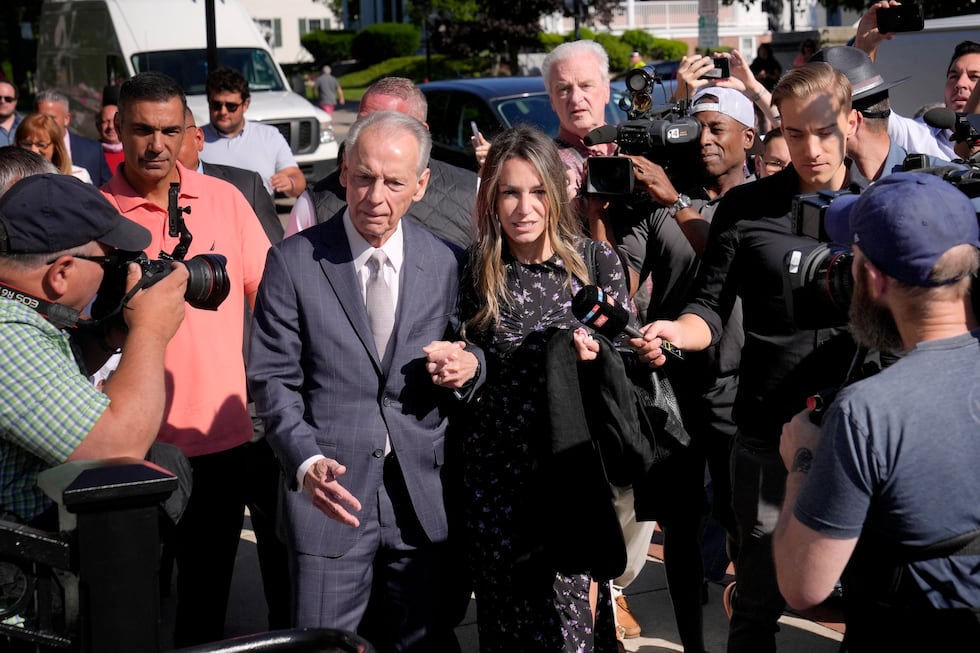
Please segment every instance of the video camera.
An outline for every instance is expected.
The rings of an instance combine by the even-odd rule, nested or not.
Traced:
[[[686,145],[698,142],[701,134],[701,123],[689,114],[686,102],[653,106],[654,85],[663,83],[651,65],[628,71],[624,80],[628,94],[620,100],[619,106],[627,115],[628,120],[616,126],[606,125],[598,127],[585,136],[584,141],[588,146],[612,142],[616,142],[623,154],[644,156],[667,169],[675,154]],[[586,193],[602,195],[627,195],[632,193],[635,177],[631,161],[626,157],[589,157],[584,188]]]
[[[962,114],[943,107],[938,107],[925,112],[923,119],[930,127],[952,130],[951,141],[958,143],[969,143],[971,147],[980,144],[980,115],[974,114]]]
[[[798,195],[794,198],[791,215],[793,235],[810,237],[818,242],[810,246],[797,247],[787,253],[784,257],[787,300],[795,324],[802,329],[832,328],[846,325],[854,282],[851,270],[853,255],[849,245],[833,243],[825,228],[825,211],[836,198],[852,191],[821,191],[816,193]],[[980,221],[980,155],[966,161],[939,166],[923,167],[929,158],[910,153],[903,163],[903,170],[936,175],[954,186],[972,200]],[[980,284],[974,282],[973,299],[975,309],[980,307]]]
[[[837,197],[852,193],[848,191],[820,191],[816,193],[797,195],[793,201],[791,217],[793,235],[808,237],[818,242],[790,250],[784,257],[787,300],[796,326],[801,329],[818,329],[846,326],[854,282],[851,270],[853,254],[849,245],[833,243],[826,232],[825,223],[826,210]]]

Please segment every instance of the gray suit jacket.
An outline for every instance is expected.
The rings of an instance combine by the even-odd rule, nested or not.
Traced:
[[[403,220],[406,258],[401,274],[393,337],[383,361],[378,359],[341,216],[337,216],[283,241],[270,250],[255,309],[248,366],[249,383],[258,414],[265,422],[266,435],[281,463],[287,486],[295,489],[297,467],[317,453],[342,462],[348,469],[340,481],[364,506],[358,517],[363,525],[377,519],[375,497],[382,480],[386,432],[399,461],[415,513],[431,542],[445,540],[447,531],[441,476],[444,461],[447,414],[457,401],[450,390],[432,385],[422,348],[431,341],[456,338],[458,281],[457,260],[449,247],[421,227]],[[338,523],[317,510],[304,492],[285,492],[284,513],[290,544],[300,553],[325,556],[342,556],[356,541],[360,530]],[[486,369],[482,352],[471,348]]]
[[[253,171],[226,165],[202,162],[202,170],[204,174],[218,178],[230,183],[239,189],[253,209],[271,243],[275,244],[282,240],[284,233],[284,229],[273,200],[264,185],[260,175]]]

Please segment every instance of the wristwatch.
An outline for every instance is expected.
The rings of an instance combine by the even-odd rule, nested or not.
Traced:
[[[668,208],[668,212],[671,217],[675,217],[678,212],[692,206],[690,198],[686,195],[681,193],[678,196],[677,200]]]

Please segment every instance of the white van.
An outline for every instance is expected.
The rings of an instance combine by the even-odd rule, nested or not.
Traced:
[[[898,34],[892,39],[879,45],[875,66],[886,82],[911,76],[908,81],[888,90],[891,105],[899,114],[910,117],[923,105],[944,101],[944,87],[946,74],[955,46],[965,40],[980,42],[980,14],[927,20],[923,31]]]
[[[205,0],[44,0],[41,14],[36,78],[39,89],[56,89],[71,98],[74,130],[98,139],[96,125],[105,85],[119,84],[136,73],[149,70],[166,73],[181,83],[199,126],[209,122],[205,89],[207,74]],[[237,0],[214,0],[218,61],[239,70],[249,82],[251,99],[246,118],[275,126],[289,142],[300,167],[309,181],[319,180],[335,168],[338,150],[330,116],[305,98],[294,93],[254,22]]]

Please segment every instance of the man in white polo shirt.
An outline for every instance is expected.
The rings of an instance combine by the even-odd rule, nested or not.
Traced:
[[[210,124],[203,126],[205,141],[200,159],[208,163],[230,165],[255,171],[261,176],[267,189],[272,194],[279,192],[295,198],[306,189],[306,181],[293,155],[289,145],[279,131],[271,126],[245,119],[250,97],[248,82],[242,74],[231,68],[223,66],[214,70],[208,77],[206,84],[210,120]]]

